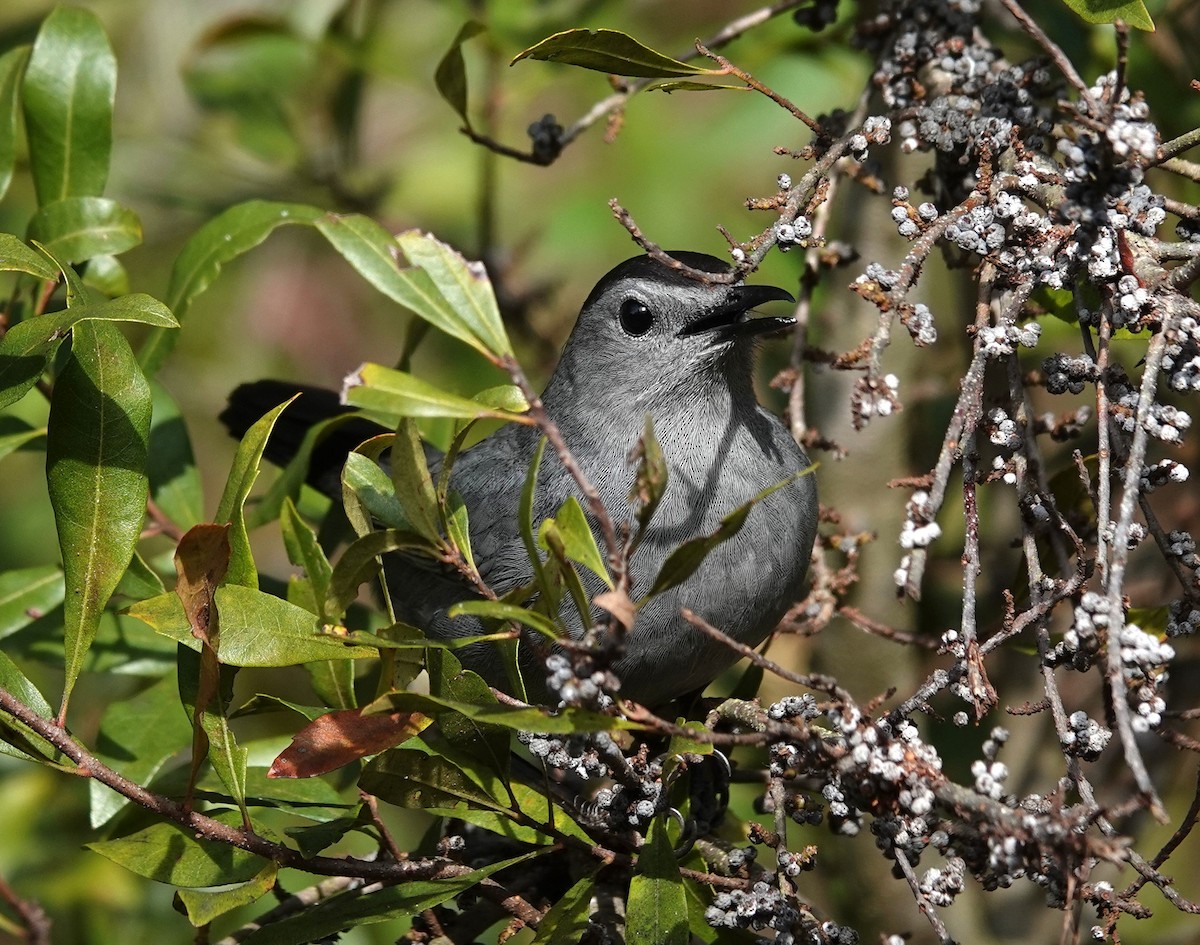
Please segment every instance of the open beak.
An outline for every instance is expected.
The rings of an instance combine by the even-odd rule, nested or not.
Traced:
[[[752,318],[748,317],[751,310],[757,306],[772,301],[796,302],[791,293],[779,287],[764,285],[737,285],[729,288],[723,299],[717,306],[689,323],[678,332],[679,337],[719,331],[726,335],[742,337],[759,335],[789,327],[794,324],[794,317],[768,317]]]

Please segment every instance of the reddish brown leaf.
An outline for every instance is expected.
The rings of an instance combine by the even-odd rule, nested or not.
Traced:
[[[200,766],[208,752],[209,740],[202,726],[205,711],[220,694],[220,665],[216,649],[219,636],[219,623],[215,600],[215,592],[229,566],[231,554],[228,524],[219,525],[207,523],[194,526],[181,538],[175,553],[177,580],[175,591],[181,601],[193,635],[202,642],[199,678],[194,709],[192,765],[184,804],[190,808],[194,785]]]
[[[362,709],[346,709],[328,713],[315,719],[295,736],[288,748],[275,759],[268,771],[268,778],[301,778],[321,775],[365,756],[376,754],[401,743],[422,731],[433,720],[419,713],[401,711],[381,714],[361,715]]]

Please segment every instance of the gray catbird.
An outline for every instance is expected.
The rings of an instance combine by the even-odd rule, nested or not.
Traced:
[[[809,464],[783,424],[758,404],[751,380],[754,339],[789,323],[788,319],[747,316],[755,305],[792,296],[776,287],[700,283],[648,256],[627,259],[602,278],[589,295],[541,399],[616,523],[633,519],[629,496],[635,473],[628,456],[650,414],[668,466],[668,483],[660,505],[630,563],[633,598],[647,591],[668,555],[685,540],[713,532],[727,513]],[[818,521],[814,477],[805,474],[754,506],[740,532],[714,549],[688,580],[650,600],[639,611],[614,669],[624,697],[655,705],[703,687],[737,658],[728,647],[695,629],[679,613],[686,607],[743,644],[758,645],[800,594]],[[499,595],[530,582],[532,571],[517,525],[521,489],[541,433],[536,428],[510,423],[459,456],[450,479],[468,507],[472,548],[483,578]],[[283,463],[293,454],[309,425],[343,409],[333,393],[270,380],[235,389],[221,418],[236,437],[263,413],[300,389],[303,395],[282,414],[266,450],[268,458]],[[474,596],[461,579],[398,559],[388,562],[388,583],[399,615],[440,639],[483,632],[474,618],[449,619],[444,612],[452,603]],[[356,420],[313,456],[309,480],[338,495],[337,474],[347,451],[380,428]],[[573,479],[548,449],[541,468],[534,505],[534,523],[555,514],[566,497],[579,494]],[[502,689],[507,678],[494,645],[479,642],[457,652],[465,665]],[[725,262],[704,254],[674,251],[671,255],[692,268],[715,273],[729,271]],[[561,611],[576,639],[584,630],[569,600]]]

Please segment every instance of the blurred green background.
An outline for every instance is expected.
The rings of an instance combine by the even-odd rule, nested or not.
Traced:
[[[163,296],[174,256],[198,226],[226,206],[257,196],[368,213],[394,231],[419,226],[490,264],[521,359],[533,377],[544,379],[590,285],[635,248],[607,206],[616,196],[660,246],[724,253],[720,224],[742,240],[771,222],[744,209],[744,198],[774,193],[778,174],[803,170],[772,147],[801,147],[809,133],[769,100],[750,93],[650,93],[633,98],[611,143],[601,121],[547,169],[490,155],[458,132],[459,118],[434,89],[433,72],[464,21],[475,18],[490,30],[465,46],[475,124],[510,146],[526,149],[525,127],[550,112],[566,126],[612,91],[604,76],[540,62],[507,63],[519,51],[558,29],[580,26],[619,28],[674,56],[758,4],[720,0],[487,2],[299,0],[295,2],[111,0],[83,4],[102,18],[120,64],[109,195],[140,213],[146,244],[124,255],[134,289]],[[313,232],[284,229],[228,268],[194,307],[161,380],[181,405],[214,508],[234,449],[215,419],[229,390],[239,382],[272,375],[335,386],[363,360],[392,363],[401,352],[410,317],[364,284]],[[957,391],[973,289],[964,271],[929,272],[919,295],[939,317],[940,344],[918,352],[902,337],[887,354],[907,409],[895,418],[852,432],[847,404],[851,377],[818,370],[809,376],[809,421],[850,451],[844,461],[819,454],[822,501],[840,510],[846,530],[879,533],[865,555],[854,604],[891,625],[935,634],[958,621],[961,525],[950,515],[922,605],[896,605],[891,579],[905,494],[885,488],[888,480],[930,468]],[[85,783],[0,758],[0,875],[51,911],[57,943],[184,941],[187,923],[170,913],[170,893],[77,848],[88,834]],[[851,4],[844,3],[841,24],[815,36],[781,16],[725,49],[726,55],[814,115],[855,105],[870,72],[870,59],[847,43]],[[873,329],[876,313],[844,288],[870,259],[894,266],[906,250],[888,220],[889,202],[847,186],[840,196],[830,235],[850,241],[864,258],[819,289],[812,341],[825,349],[848,350]],[[1143,88],[1167,138],[1200,124],[1200,105],[1186,83],[1200,71],[1200,4],[1149,2],[1160,30],[1133,38],[1130,85]],[[810,894],[839,918],[867,929],[923,929],[904,884],[892,882],[868,835],[825,845]],[[923,677],[921,658],[836,621],[816,642],[787,640],[773,652],[777,659],[833,672],[861,698]],[[54,562],[58,553],[39,454],[8,456],[0,496],[0,568]],[[1024,888],[986,897],[968,894],[950,914],[955,933],[970,942],[1056,939],[1058,913],[1019,909],[1039,894]],[[1113,62],[1111,30],[1085,28],[1059,3],[1028,5],[1089,81]],[[418,349],[413,370],[453,390],[473,391],[500,381],[489,366],[462,346],[431,334]],[[1045,719],[1012,720],[1015,791],[1041,783]],[[0,8],[0,49],[31,40],[50,3],[8,0]],[[995,612],[1019,560],[1004,540],[992,541],[982,595]],[[0,209],[0,231],[22,233],[35,205],[28,177],[20,173]],[[945,729],[939,742],[950,766],[968,764],[987,731]],[[1165,910],[1162,922],[1130,929],[1127,941],[1195,941],[1195,935]],[[795,287],[803,259],[773,253],[757,280]],[[783,400],[765,382],[787,361],[787,343],[774,341],[764,353],[761,394],[779,408]],[[255,534],[262,571],[287,573],[277,534]],[[986,497],[985,513],[999,535],[1016,526],[1010,495]],[[928,159],[889,154],[888,185],[919,178]],[[1078,346],[1074,328],[1049,325],[1031,367],[1058,345]],[[346,942],[387,942],[400,933],[389,925],[347,934]],[[1193,528],[1200,508],[1188,497],[1166,517]],[[1033,52],[1023,37],[1000,28],[996,34],[1018,59]],[[1177,819],[1190,774],[1179,771],[1180,783],[1163,785]],[[77,709],[113,698],[84,679]],[[1003,692],[1008,703],[1038,697],[1037,679]],[[424,822],[393,811],[398,831],[412,837]],[[1162,595],[1162,581],[1146,572],[1146,603]],[[28,397],[20,408],[41,423],[44,403]],[[1169,184],[1175,197],[1196,201],[1196,190]],[[750,814],[748,789],[735,803],[743,817]],[[47,666],[43,682],[54,692],[57,669]],[[1195,443],[1183,455],[1197,468]]]

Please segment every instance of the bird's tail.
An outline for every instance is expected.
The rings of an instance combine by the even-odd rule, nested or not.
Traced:
[[[265,414],[290,398],[296,396],[277,419],[263,453],[269,461],[284,467],[299,453],[310,430],[322,421],[352,413],[352,409],[341,404],[336,392],[322,388],[279,380],[260,380],[240,385],[230,393],[226,407],[218,417],[233,438],[239,439]],[[308,484],[333,497],[340,495],[341,469],[348,454],[366,439],[387,431],[383,426],[361,417],[348,417],[345,421],[327,428],[312,450],[307,476]]]

